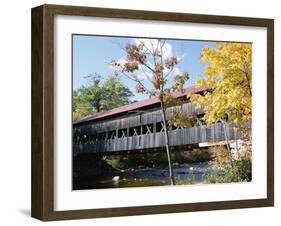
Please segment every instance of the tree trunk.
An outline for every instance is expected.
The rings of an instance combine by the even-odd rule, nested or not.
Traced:
[[[161,100],[160,99],[161,106],[161,110],[163,122],[164,127],[165,139],[165,143],[167,155],[169,168],[169,173],[170,183],[171,185],[175,185],[175,180],[173,166],[170,152],[170,148],[168,132],[166,120],[166,114],[163,101]]]
[[[230,149],[229,141],[228,138],[226,130],[225,121],[221,119],[220,118],[221,124],[222,122],[225,137],[226,141],[227,150],[230,158],[230,160],[232,171],[232,175],[236,174],[233,162],[232,153]]]

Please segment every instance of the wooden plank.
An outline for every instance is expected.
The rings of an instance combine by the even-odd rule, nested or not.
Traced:
[[[162,132],[139,135],[140,136],[123,137],[106,140],[91,140],[87,142],[73,145],[75,153],[90,152],[98,153],[99,152],[117,151],[136,150],[165,147],[165,138],[163,130]],[[169,138],[171,146],[179,146],[204,142],[225,141],[224,128],[222,123],[212,124],[210,127],[198,127],[186,128],[169,131]],[[233,129],[232,125],[225,125],[228,140],[234,140],[239,137],[239,134]]]
[[[156,110],[150,111],[142,114],[134,115],[123,116],[122,118],[114,119],[109,119],[102,121],[97,122],[93,122],[89,125],[83,125],[79,126],[79,127],[83,133],[85,133],[89,131],[92,133],[109,131],[119,129],[123,129],[129,127],[136,127],[142,125],[151,124],[162,121],[160,109]],[[173,111],[177,110],[181,111],[186,114],[191,115],[195,112],[195,107],[193,103],[185,103],[181,106],[168,107],[167,112],[167,116],[170,117]]]

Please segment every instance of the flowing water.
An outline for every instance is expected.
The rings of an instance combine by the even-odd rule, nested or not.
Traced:
[[[120,170],[120,172],[114,174],[101,179],[97,181],[93,181],[92,188],[112,188],[135,187],[152,186],[169,185],[169,172],[168,168],[142,168],[140,169]],[[196,163],[174,164],[174,172],[177,184],[202,183],[206,175],[211,172],[211,168],[208,162],[199,162],[201,163]]]

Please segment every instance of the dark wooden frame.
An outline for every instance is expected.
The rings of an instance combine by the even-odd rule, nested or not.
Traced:
[[[51,5],[43,5],[32,9],[32,189],[31,212],[32,217],[45,221],[56,220],[108,217],[133,215],[154,214],[192,211],[213,210],[257,207],[274,206],[274,19],[268,19],[237,17],[188,14],[117,9]],[[54,193],[53,188],[54,184],[53,180],[54,176],[53,163],[53,126],[54,118],[53,114],[54,110],[53,99],[54,91],[53,80],[53,37],[54,15],[64,15],[87,16],[152,20],[202,23],[213,24],[235,25],[263,27],[267,28],[267,198],[263,199],[193,203],[147,206],[96,209],[61,211],[54,211]]]

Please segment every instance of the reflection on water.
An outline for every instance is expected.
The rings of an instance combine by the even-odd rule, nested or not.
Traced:
[[[168,168],[142,168],[140,169],[135,169],[121,170],[111,175],[107,175],[99,179],[88,180],[88,188],[114,188],[133,187],[156,186],[165,185],[169,185],[169,173]],[[197,163],[174,164],[174,173],[176,178],[177,184],[186,184],[182,183],[187,180],[191,180],[195,183],[201,183],[206,175],[211,172],[211,168],[208,162],[201,162]]]

